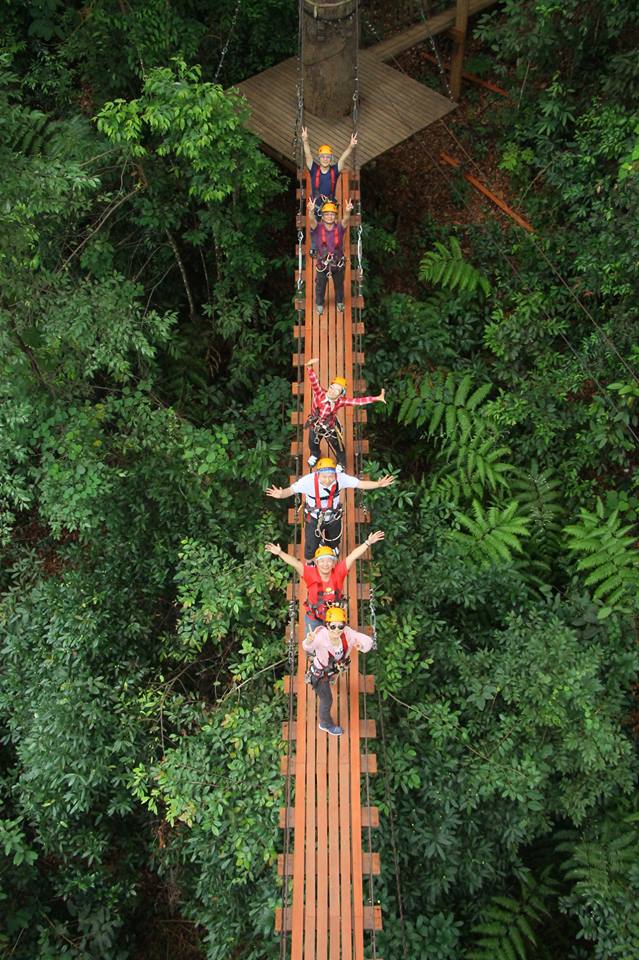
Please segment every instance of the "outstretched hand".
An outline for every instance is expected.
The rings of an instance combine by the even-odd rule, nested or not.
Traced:
[[[315,199],[313,198],[309,198],[307,202],[307,205],[309,212],[314,213],[315,203]]]
[[[353,200],[349,198],[346,204],[345,208],[346,212],[351,212],[354,208],[354,204]]]
[[[278,499],[284,498],[285,494],[284,488],[274,486],[266,489],[266,495]]]
[[[385,389],[383,389],[380,393],[377,398],[378,401],[383,403],[386,404],[385,393]]]
[[[276,556],[281,556],[283,551],[280,545],[269,542],[265,543],[265,550],[270,553]]]
[[[353,133],[351,136],[350,141],[350,147],[352,148],[356,146],[358,141],[357,138],[357,133]]]
[[[385,535],[383,531],[376,531],[368,536],[367,539],[369,545],[373,545],[375,543],[384,539]]]
[[[301,128],[301,137],[304,142],[308,142],[308,128],[303,126]]]
[[[309,360],[305,363],[305,367],[310,367],[318,363],[319,362],[319,358],[313,358]]]
[[[380,478],[377,482],[379,488],[387,487],[391,485],[395,482],[395,477],[392,475],[387,475]]]

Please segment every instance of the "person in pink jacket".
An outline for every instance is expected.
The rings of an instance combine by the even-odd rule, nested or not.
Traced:
[[[373,639],[367,635],[354,630],[346,624],[346,611],[341,607],[333,606],[326,611],[325,625],[317,628],[305,638],[302,644],[304,650],[309,654],[315,654],[309,670],[310,682],[319,700],[319,729],[333,735],[339,736],[343,732],[342,727],[334,723],[331,716],[331,711],[333,699],[331,685],[340,673],[350,667],[350,653],[354,649],[367,653],[373,646]]]

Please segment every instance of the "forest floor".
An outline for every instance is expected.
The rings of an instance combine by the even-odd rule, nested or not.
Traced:
[[[495,146],[496,132],[495,116],[508,107],[510,100],[465,80],[460,105],[443,119],[431,125],[368,164],[363,174],[362,201],[364,214],[372,207],[377,214],[385,210],[387,223],[404,255],[397,264],[397,290],[413,293],[417,291],[417,266],[423,251],[417,241],[427,220],[438,225],[476,225],[491,219],[501,223],[504,233],[511,228],[510,221],[498,208],[464,181],[460,172],[439,160],[444,152],[462,162],[464,170],[471,173],[508,204],[517,210],[517,197],[513,196],[507,173],[499,167],[500,157]],[[437,66],[429,61],[430,48],[424,43],[406,52],[390,65],[446,94]],[[392,268],[387,278],[395,289]]]

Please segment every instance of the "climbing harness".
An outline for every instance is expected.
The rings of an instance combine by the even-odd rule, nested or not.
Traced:
[[[324,668],[316,668],[311,660],[311,662],[305,674],[305,682],[310,684],[314,688],[320,681],[325,680],[331,683],[341,674],[350,668],[351,662],[348,652],[348,642],[343,631],[340,636],[342,648],[341,656],[337,657],[329,651],[329,663]]]
[[[320,166],[317,165],[314,175],[314,181],[313,185],[315,197],[326,201],[334,199],[337,178],[336,169],[336,165],[332,164],[329,169],[331,188],[331,195],[327,197],[318,193],[319,189],[322,172]]]

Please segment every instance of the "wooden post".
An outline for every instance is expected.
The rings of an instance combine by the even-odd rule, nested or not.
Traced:
[[[459,102],[461,91],[464,51],[466,38],[469,6],[469,0],[456,0],[456,12],[455,25],[451,31],[453,42],[453,49],[450,73],[450,79],[452,99]]]
[[[337,118],[345,116],[351,111],[353,105],[355,56],[357,43],[355,10],[357,0],[304,0],[304,91],[305,107],[309,113],[325,118]]]

